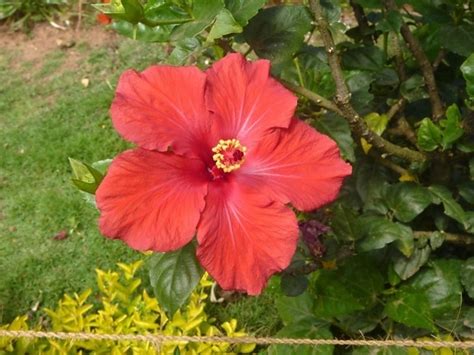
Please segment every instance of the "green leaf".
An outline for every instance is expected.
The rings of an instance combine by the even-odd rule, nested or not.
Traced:
[[[171,41],[177,41],[197,36],[213,23],[218,15],[224,7],[224,3],[223,0],[194,0],[191,13],[193,20],[182,25],[175,27],[171,35]]]
[[[410,355],[409,351],[405,348],[391,347],[372,347],[374,346],[366,347],[361,347],[359,346],[354,349],[351,353],[353,355]]]
[[[309,282],[306,276],[299,274],[300,275],[286,274],[286,273],[281,276],[280,286],[281,284],[281,289],[284,295],[288,296],[293,297],[297,296],[301,294],[307,289]]]
[[[420,100],[425,99],[429,97],[424,87],[425,85],[423,77],[418,74],[416,74],[411,77],[401,84],[400,91],[403,97],[410,102],[414,102]]]
[[[328,323],[319,321],[313,318],[309,318],[298,322],[289,324],[283,328],[277,333],[276,337],[295,338],[326,339],[332,339],[333,337]],[[306,346],[300,345],[296,346],[286,345],[273,345],[268,348],[268,355],[286,355],[290,354],[307,355],[329,355],[333,354],[334,346],[330,345],[314,346]]]
[[[317,317],[328,318],[347,315],[360,310],[374,306],[377,302],[378,295],[383,289],[384,280],[377,268],[374,268],[374,261],[362,255],[346,259],[345,263],[336,270],[320,270],[314,283],[314,287],[316,296],[315,305],[315,313]]]
[[[139,0],[121,0],[128,21],[135,24],[142,20],[144,16],[144,10]]]
[[[313,125],[320,133],[326,134],[333,139],[337,143],[343,157],[351,162],[355,162],[354,143],[351,133],[350,127],[345,119],[337,115],[328,114],[321,117],[314,121]]]
[[[384,32],[393,32],[398,33],[403,22],[402,16],[401,15],[399,11],[390,11],[385,14],[385,16],[381,21],[376,24],[376,29],[381,31]]]
[[[437,204],[442,203],[444,208],[444,213],[448,216],[454,219],[460,223],[464,225],[465,219],[465,213],[463,209],[460,204],[455,201],[451,193],[446,187],[438,185],[433,185],[428,188],[432,195],[433,199],[433,203]]]
[[[210,30],[210,31],[206,41],[211,42],[224,36],[233,33],[239,33],[243,30],[241,26],[234,18],[229,10],[223,8],[216,17],[216,19],[213,25]]]
[[[175,47],[169,56],[167,62],[174,65],[184,65],[188,60],[194,53],[198,52],[201,47],[200,41],[196,38],[187,38],[177,43]]]
[[[409,222],[411,221],[422,212],[431,204],[432,200],[430,192],[423,186],[413,183],[404,183],[406,182],[392,185],[387,189],[386,196],[386,202],[387,206],[394,214],[397,219],[403,222]]]
[[[474,24],[463,23],[457,26],[454,26],[450,24],[442,26],[440,29],[440,37],[442,45],[449,50],[455,53],[466,57],[470,55],[474,52],[474,36],[472,35],[474,32]]]
[[[388,317],[389,317],[395,321],[411,327],[423,328],[434,332],[436,329],[434,325],[429,302],[425,295],[413,289],[405,288],[397,291],[387,302],[385,306],[385,311]]]
[[[474,97],[474,53],[472,53],[464,62],[461,66],[460,68],[466,82],[466,90],[468,94],[470,97]]]
[[[135,24],[125,21],[113,21],[111,25],[112,28],[122,35],[139,41],[148,42],[164,42],[168,41],[171,31],[171,26],[163,26],[151,27],[141,23]]]
[[[394,258],[394,262],[393,266],[394,270],[400,278],[402,280],[406,280],[418,272],[423,265],[427,262],[431,253],[431,248],[427,245],[415,248],[411,256],[407,258],[406,256],[402,255],[398,255]]]
[[[453,104],[447,108],[446,113],[446,119],[440,121],[440,125],[444,128],[443,131],[442,143],[443,149],[450,148],[452,144],[462,136],[464,132],[462,126],[462,119],[461,114],[456,104]]]
[[[312,18],[305,6],[294,5],[296,6],[275,6],[264,9],[251,19],[248,25],[244,30],[244,37],[259,57],[270,59],[275,64],[283,62],[290,59],[303,45],[304,35],[311,30],[312,26],[311,24]]]
[[[461,282],[464,287],[470,298],[474,299],[474,257],[472,257],[464,261],[464,262],[461,269]],[[474,323],[473,326],[474,328]]]
[[[375,112],[372,112],[364,117],[364,119],[370,129],[379,135],[380,135],[384,132],[386,128],[388,123],[388,119],[387,115],[383,114],[381,115]]]
[[[459,194],[464,200],[473,205],[474,205],[474,181],[470,181],[462,183],[458,186]]]
[[[225,4],[226,8],[230,11],[235,19],[241,26],[245,27],[250,19],[254,17],[258,12],[258,10],[262,8],[265,4],[266,0],[225,0]]]
[[[461,261],[456,259],[440,259],[429,263],[429,267],[419,272],[409,281],[411,286],[420,294],[424,294],[428,300],[433,316],[437,317],[444,314],[457,311],[461,307],[462,301],[462,289],[459,276],[461,267]]]
[[[357,47],[351,48],[343,52],[342,57],[342,61],[344,69],[355,70],[376,71],[380,71],[384,66],[384,55],[381,49],[375,46],[369,46],[365,47]]]
[[[364,216],[359,219],[360,226],[360,230],[364,232],[363,237],[358,243],[358,249],[362,251],[368,251],[382,248],[391,243],[397,240],[397,247],[405,256],[409,257],[413,250],[413,233],[410,227],[399,223],[394,223],[383,217],[373,216]]]
[[[417,133],[417,138],[418,144],[423,150],[428,151],[432,151],[442,144],[443,140],[443,134],[440,128],[433,123],[430,118],[426,118],[421,121],[421,123]]]
[[[331,225],[331,229],[338,239],[343,240],[347,240],[354,241],[358,239],[362,236],[358,229],[359,225],[357,222],[358,215],[355,210],[351,208],[346,206],[342,203],[337,203],[334,207],[332,211],[332,217],[330,221]]]
[[[73,172],[73,176],[72,181],[76,187],[83,191],[94,195],[98,187],[103,180],[104,176],[101,172],[91,166],[87,164],[71,158],[69,158],[69,162],[71,166]]]
[[[145,6],[145,18],[156,25],[167,25],[180,24],[188,22],[194,20],[188,13],[179,7],[172,3],[160,1],[148,1]]]
[[[304,293],[300,295],[295,297],[281,296],[276,300],[276,306],[278,310],[279,315],[284,324],[287,325],[293,323],[297,323],[302,320],[314,317],[313,306],[314,308],[314,302],[312,296],[308,292],[304,292]]]
[[[149,271],[150,283],[153,288],[155,296],[171,317],[185,302],[186,302],[193,290],[199,282],[203,272],[196,258],[194,245],[192,242],[177,251],[155,254],[151,257]]]

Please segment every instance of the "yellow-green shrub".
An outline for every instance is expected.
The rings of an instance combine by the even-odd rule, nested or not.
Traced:
[[[207,275],[202,278],[198,286],[192,294],[188,303],[175,313],[170,320],[154,297],[149,296],[146,290],[141,287],[141,280],[134,275],[142,264],[142,260],[130,265],[118,264],[121,272],[97,270],[97,282],[100,292],[95,296],[90,289],[72,296],[66,294],[55,309],[44,309],[50,318],[49,331],[101,333],[185,335],[224,335],[238,337],[247,334],[237,330],[237,321],[232,319],[218,326],[205,312],[206,301],[212,284]],[[5,353],[73,354],[78,353],[105,354],[156,354],[156,349],[151,342],[86,340],[66,341],[41,339],[33,340],[0,338],[0,354]],[[254,345],[207,344],[179,342],[181,343],[166,343],[161,346],[161,353],[172,354],[179,348],[181,354],[246,353],[253,351]],[[0,327],[0,329],[17,330],[28,330],[27,316],[19,316],[11,324]],[[98,308],[90,302],[91,298],[100,300]],[[44,330],[38,325],[34,330]]]

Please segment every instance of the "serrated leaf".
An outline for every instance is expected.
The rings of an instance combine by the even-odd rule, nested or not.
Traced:
[[[351,208],[346,206],[342,203],[337,203],[334,207],[332,211],[333,215],[330,221],[331,225],[331,229],[338,239],[343,240],[347,240],[354,241],[362,237],[361,233],[359,231],[359,225],[357,222],[358,215],[355,210]]]
[[[342,54],[342,62],[345,69],[354,70],[375,71],[379,71],[383,69],[384,65],[384,55],[381,49],[375,46],[369,46],[365,47],[356,47],[348,49]]]
[[[354,143],[352,137],[350,128],[346,120],[341,117],[336,115],[329,114],[321,117],[314,121],[314,125],[317,130],[322,133],[326,134],[333,139],[337,143],[343,157],[351,162],[355,162]]]
[[[167,25],[180,24],[188,22],[194,20],[188,13],[179,7],[174,4],[169,2],[157,1],[148,1],[145,6],[144,11],[145,18],[152,23],[156,25]]]
[[[171,252],[155,254],[151,257],[149,271],[150,283],[153,288],[155,296],[168,313],[171,316],[185,303],[203,275],[203,271],[196,258],[194,245],[192,242],[178,250]]]
[[[387,206],[398,220],[402,222],[409,222],[411,221],[422,212],[431,204],[432,200],[430,192],[424,187],[414,183],[403,182],[391,186],[387,189],[386,196],[386,202]]]
[[[461,269],[461,282],[470,298],[474,299],[474,257],[472,257],[464,261],[464,262]],[[473,326],[474,328],[474,323]]]
[[[428,151],[432,151],[442,144],[443,138],[443,134],[440,128],[433,123],[430,118],[426,118],[422,120],[417,132],[417,140],[418,144],[423,150]]]
[[[201,47],[200,41],[196,38],[187,38],[177,43],[175,47],[169,56],[167,62],[174,65],[184,65],[193,54],[197,52]]]
[[[279,315],[282,320],[284,324],[296,323],[301,320],[313,317],[314,315],[313,309],[314,305],[313,296],[308,293],[309,292],[305,292],[300,295],[295,297],[281,296],[276,300],[276,306],[278,310]]]
[[[305,6],[296,5],[294,6],[276,6],[263,9],[254,17],[250,21],[244,30],[244,37],[260,58],[270,59],[274,64],[283,62],[291,58],[303,45],[304,35],[311,30],[312,26],[311,24],[312,18]]]
[[[455,53],[466,57],[470,55],[474,52],[474,38],[472,34],[474,33],[474,25],[467,23],[463,23],[456,26],[450,24],[444,25],[440,28],[440,38],[443,46],[449,50]]]
[[[218,15],[224,7],[224,3],[223,0],[194,0],[191,12],[193,19],[193,21],[188,22],[174,28],[170,37],[172,41],[179,41],[188,38],[194,37],[201,33],[213,23]]]
[[[258,12],[258,10],[262,8],[265,4],[266,0],[225,0],[225,4],[226,8],[230,11],[237,22],[242,26],[246,26],[249,20],[255,16]]]
[[[456,141],[463,135],[464,131],[462,127],[462,119],[461,114],[456,104],[453,104],[447,108],[446,113],[446,119],[440,121],[440,125],[444,128],[443,131],[442,143],[443,149],[448,149]]]
[[[420,294],[424,294],[428,300],[433,316],[437,317],[449,312],[454,312],[458,310],[462,303],[462,289],[459,275],[462,261],[454,259],[440,259],[429,263],[429,267],[419,272],[409,281],[411,286]]]
[[[463,63],[460,68],[464,78],[466,82],[466,90],[468,94],[470,97],[474,97],[474,53],[472,53]]]
[[[413,233],[410,227],[399,223],[389,221],[389,220],[383,217],[373,216],[365,216],[359,219],[360,229],[364,233],[363,238],[358,243],[358,249],[362,251],[367,251],[380,249],[393,242],[397,242],[397,247],[405,256],[409,257],[413,250]]]
[[[444,213],[448,216],[454,219],[460,223],[464,225],[465,219],[465,213],[463,209],[460,204],[456,202],[452,196],[451,192],[445,187],[440,185],[433,185],[428,188],[432,195],[433,199],[433,203],[437,204],[442,203],[444,208]]]
[[[427,245],[423,247],[419,247],[415,248],[411,256],[407,258],[406,256],[400,255],[395,256],[393,263],[393,268],[401,280],[406,280],[418,272],[423,265],[427,262],[431,253],[431,248]]]
[[[224,36],[233,33],[239,33],[243,30],[240,24],[235,20],[230,11],[226,9],[222,9],[216,17],[214,24],[213,24],[207,37],[207,41],[211,42]]]
[[[433,322],[433,319],[430,308],[430,303],[426,297],[415,290],[409,288],[405,288],[397,291],[387,302],[385,306],[385,311],[388,316],[395,321],[406,325],[412,327],[427,329],[434,332],[436,329]]]

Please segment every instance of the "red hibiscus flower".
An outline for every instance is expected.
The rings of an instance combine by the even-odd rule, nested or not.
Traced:
[[[138,148],[124,152],[115,158],[96,194],[97,204],[101,213],[100,228],[102,233],[111,238],[119,238],[136,250],[171,251],[183,247],[197,235],[197,257],[202,265],[223,289],[245,291],[252,295],[259,294],[271,275],[287,267],[295,251],[298,235],[298,223],[288,203],[301,210],[313,210],[335,199],[345,176],[351,173],[351,167],[341,159],[335,142],[294,117],[297,98],[269,75],[270,62],[263,60],[248,62],[240,54],[229,54],[204,73],[195,67],[153,66],[140,73],[130,70],[122,74],[111,109],[112,120],[117,131],[126,139],[137,144]]]

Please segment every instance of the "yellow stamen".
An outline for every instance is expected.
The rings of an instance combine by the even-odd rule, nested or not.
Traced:
[[[245,159],[245,155],[247,151],[246,147],[241,145],[240,141],[234,138],[235,139],[228,139],[226,140],[220,139],[217,145],[212,148],[213,155],[213,159],[217,168],[221,169],[224,173],[229,173],[240,168]]]

